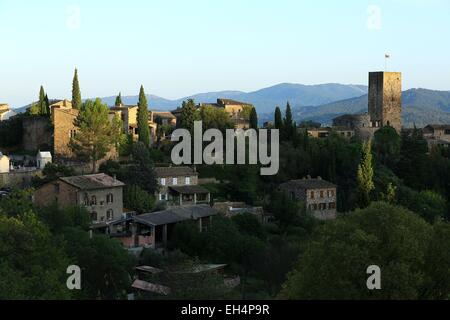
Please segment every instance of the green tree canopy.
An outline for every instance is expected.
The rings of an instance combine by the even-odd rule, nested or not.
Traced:
[[[194,129],[194,121],[198,119],[198,117],[196,113],[197,109],[195,103],[193,99],[188,99],[187,101],[183,101],[181,111],[181,116],[179,124],[178,122],[178,127],[189,130],[192,133]]]
[[[83,105],[75,121],[76,126],[80,129],[72,140],[71,138],[70,146],[76,155],[82,159],[91,161],[92,165],[92,171],[94,174],[97,170],[97,162],[106,156],[109,151],[113,149],[116,141],[118,140],[117,133],[108,117],[109,110],[107,106],[101,102],[102,101],[98,98],[94,101],[88,100]]]
[[[433,288],[427,280],[433,278],[425,273],[427,262],[426,258],[429,247],[432,230],[431,226],[408,210],[383,203],[374,203],[366,209],[360,209],[344,218],[328,223],[321,227],[309,245],[307,250],[300,258],[296,268],[289,276],[280,295],[281,298],[294,299],[417,299],[431,297],[431,294],[424,295],[424,288]],[[370,265],[376,265],[381,268],[382,284],[382,290],[368,290],[366,284],[368,277],[366,270]],[[449,272],[448,266],[444,274]]]
[[[359,195],[359,204],[361,208],[367,207],[370,203],[370,195],[375,187],[373,181],[373,177],[374,175],[372,159],[371,143],[372,142],[368,141],[363,143],[362,153],[362,157],[361,162],[358,168],[357,175],[357,179]]]

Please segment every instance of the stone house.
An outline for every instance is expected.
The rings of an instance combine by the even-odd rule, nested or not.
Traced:
[[[424,138],[426,139],[430,148],[434,146],[450,146],[450,125],[429,125],[422,129]]]
[[[105,174],[88,175],[69,177],[63,177],[56,181],[48,183],[37,190],[34,195],[34,202],[38,205],[42,206],[49,205],[56,202],[59,207],[76,206],[84,206],[90,213],[93,225],[97,227],[105,227],[112,222],[121,219],[123,214],[123,190],[124,184],[116,179]]]
[[[330,136],[332,132],[334,132],[341,136],[349,139],[355,136],[355,131],[347,127],[332,127],[334,128],[326,127],[322,127],[320,128],[312,128],[308,129],[308,135],[315,138],[326,138]],[[301,127],[299,130],[303,130]]]
[[[117,225],[110,234],[111,237],[119,239],[125,247],[130,248],[146,247],[147,248],[157,249],[166,247],[171,238],[172,232],[176,224],[188,221],[194,221],[197,225],[200,232],[206,231],[211,226],[212,217],[220,213],[215,209],[205,205],[195,205],[179,207],[171,207],[166,210],[134,216],[122,221],[112,223]]]
[[[301,180],[292,180],[281,185],[280,186],[280,190],[287,193],[292,200],[301,202],[305,204],[308,211],[312,213],[312,215],[318,219],[324,220],[335,219],[337,212],[336,208],[337,206],[337,186],[330,182],[326,181],[321,178],[313,179],[309,177]]]
[[[159,190],[156,194],[157,201],[164,202],[170,206],[177,206],[201,204],[210,202],[210,192],[204,188],[198,185],[198,174],[194,168],[188,167],[155,167],[156,178],[159,186]]]

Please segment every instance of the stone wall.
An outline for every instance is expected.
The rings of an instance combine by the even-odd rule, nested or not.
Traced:
[[[51,146],[53,145],[52,136],[53,131],[51,123],[49,119],[44,117],[25,117],[23,120],[23,137],[22,142],[24,150],[29,151],[35,152],[39,150],[44,150],[48,151],[51,150]]]
[[[9,187],[28,188],[32,186],[32,181],[33,177],[42,177],[42,170],[30,170],[26,171],[14,171],[7,173],[0,173],[0,187]]]

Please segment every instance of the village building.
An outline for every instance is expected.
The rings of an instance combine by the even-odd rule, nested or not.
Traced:
[[[116,179],[105,174],[88,175],[61,178],[56,181],[48,183],[37,190],[34,194],[34,201],[37,205],[44,206],[54,203],[63,208],[69,206],[83,206],[90,212],[92,224],[97,228],[107,227],[110,222],[122,219],[123,211],[123,190],[124,184]]]
[[[138,126],[138,121],[137,117],[138,113],[138,106],[132,105],[118,105],[110,108],[111,112],[118,115],[123,122],[124,126],[124,133],[131,135],[134,141],[137,141],[139,137]],[[177,122],[177,118],[173,114],[169,112],[149,111],[149,118],[148,125],[149,125],[151,141],[154,142],[157,140],[158,125],[166,125],[170,126],[175,127]]]
[[[36,167],[41,170],[45,168],[45,167],[48,163],[52,163],[52,156],[50,152],[46,151],[39,151],[36,157]]]
[[[345,138],[349,138],[349,139],[355,136],[355,131],[348,127],[322,127],[318,128],[311,128],[307,129],[308,133],[309,136],[315,138],[326,138],[328,137],[334,132],[341,136]],[[299,130],[305,130],[301,128],[300,128]]]
[[[219,98],[216,103],[201,103],[198,107],[207,106],[211,106],[222,109],[228,114],[231,120],[234,124],[236,129],[250,129],[250,122],[247,115],[245,117],[245,110],[255,108],[252,104],[247,103],[229,99],[225,99]]]
[[[301,180],[292,180],[281,185],[280,186],[280,190],[288,194],[292,200],[301,202],[306,205],[306,209],[316,218],[322,220],[326,220],[335,219],[337,214],[337,187],[336,185],[321,178],[313,179],[309,177]]]
[[[155,167],[156,178],[159,186],[159,189],[156,194],[157,201],[163,202],[170,206],[176,206],[193,205],[210,203],[210,192],[198,184],[198,174],[194,168],[188,167]]]
[[[197,109],[209,106],[217,108],[222,109],[229,115],[231,122],[235,125],[235,129],[250,129],[250,121],[248,117],[249,112],[245,112],[255,107],[251,104],[237,101],[229,99],[225,99],[219,98],[216,103],[201,103],[197,105]],[[171,112],[177,119],[179,122],[182,114],[182,108],[178,108]]]
[[[11,109],[10,108],[8,104],[0,104],[0,121],[8,120],[12,117],[16,116],[17,114],[16,112]]]
[[[111,228],[110,235],[120,240],[126,248],[137,248],[142,247],[154,249],[166,248],[171,238],[172,232],[176,224],[188,221],[192,221],[196,222],[200,233],[205,231],[211,226],[212,217],[218,214],[218,211],[208,205],[191,205],[193,206],[172,207],[165,210],[141,215],[135,215],[114,223],[115,227]]]
[[[426,140],[428,144],[430,149],[435,146],[442,146],[449,147],[450,145],[450,125],[429,125],[425,127],[422,129],[423,135]]]
[[[50,113],[53,113],[53,110],[56,109],[72,109],[72,104],[70,100],[64,99],[65,100],[60,100],[52,101],[49,107],[50,111]]]

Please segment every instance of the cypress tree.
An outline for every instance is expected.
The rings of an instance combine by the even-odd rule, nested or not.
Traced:
[[[275,129],[282,130],[283,128],[283,123],[281,111],[279,107],[276,107],[275,112],[275,119],[274,121]]]
[[[79,84],[78,75],[77,69],[75,69],[75,72],[72,85],[72,107],[75,109],[80,109],[82,104],[82,101],[80,88]]]
[[[38,102],[39,110],[39,114],[42,115],[47,115],[47,108],[45,100],[45,92],[43,87],[41,84],[39,95],[39,104]]]
[[[286,111],[284,121],[284,133],[286,138],[290,139],[292,136],[294,128],[294,126],[291,108],[291,107],[288,101],[286,108]]]
[[[150,145],[150,133],[148,121],[149,116],[148,113],[148,105],[147,100],[143,86],[141,86],[139,95],[138,110],[138,129],[139,141],[141,141],[145,146],[149,147]]]
[[[258,129],[258,118],[257,113],[255,108],[252,108],[250,115],[250,128],[253,129]]]
[[[122,101],[121,94],[119,91],[119,94],[116,98],[115,102],[115,106],[119,106],[122,105]]]
[[[45,94],[45,102],[47,115],[50,115],[50,104],[49,99],[47,94]]]

